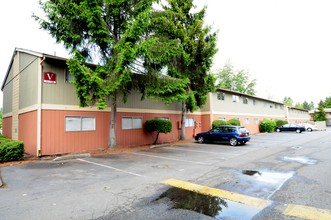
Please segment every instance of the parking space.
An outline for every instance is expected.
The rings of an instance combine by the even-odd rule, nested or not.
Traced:
[[[240,183],[236,176],[244,169],[251,168],[260,164],[266,165],[274,169],[278,166],[272,165],[279,163],[284,170],[284,164],[290,164],[290,168],[303,167],[291,161],[281,161],[289,149],[292,156],[297,152],[301,154],[310,154],[314,149],[306,147],[318,141],[322,147],[331,140],[323,132],[299,133],[277,133],[253,135],[251,141],[244,145],[233,147],[227,144],[201,144],[193,142],[182,144],[175,144],[160,148],[137,150],[110,154],[96,155],[90,157],[59,161],[41,161],[23,165],[7,167],[1,167],[1,175],[6,187],[0,188],[2,201],[4,205],[0,207],[0,212],[5,219],[94,219],[103,216],[110,216],[110,213],[135,212],[136,208],[131,206],[138,202],[147,205],[152,201],[163,191],[165,186],[159,183],[172,178],[196,183],[234,192],[258,197],[257,193],[247,189],[247,183]],[[68,207],[72,207],[67,211],[63,212]],[[302,148],[290,148],[299,146]]]

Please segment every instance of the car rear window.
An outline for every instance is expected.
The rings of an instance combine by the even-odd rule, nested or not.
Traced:
[[[244,127],[240,127],[239,130],[239,132],[244,133],[248,133],[248,132]]]

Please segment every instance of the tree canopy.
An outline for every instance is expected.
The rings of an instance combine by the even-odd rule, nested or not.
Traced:
[[[116,117],[118,97],[122,95],[125,99],[132,89],[139,90],[143,96],[155,97],[167,103],[175,101],[183,101],[191,112],[206,103],[206,95],[212,88],[213,78],[207,74],[212,62],[212,58],[216,51],[216,33],[209,34],[209,27],[203,27],[203,19],[205,15],[205,9],[195,14],[190,13],[193,6],[193,0],[168,1],[168,6],[163,6],[163,10],[159,11],[153,10],[153,4],[160,2],[156,0],[112,0],[108,1],[102,0],[82,0],[78,1],[70,0],[50,0],[40,3],[46,17],[33,16],[39,23],[41,28],[47,31],[70,52],[71,57],[67,62],[68,68],[73,77],[77,95],[82,107],[95,105],[101,109],[111,106],[111,114],[109,146],[114,148],[117,144],[116,137]],[[86,63],[93,63],[98,65],[90,65]]]
[[[248,72],[244,70],[241,70],[235,71],[233,65],[229,62],[227,62],[221,70],[214,75],[216,75],[218,84],[217,83],[217,88],[221,88],[239,92],[242,93],[250,95],[255,95],[256,93],[255,88],[256,84],[256,80],[255,79],[251,80]]]

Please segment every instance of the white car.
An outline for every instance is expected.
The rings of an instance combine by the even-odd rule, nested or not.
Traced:
[[[314,131],[318,130],[317,126],[309,123],[301,123],[298,125],[304,126],[308,132],[310,132],[314,130]]]

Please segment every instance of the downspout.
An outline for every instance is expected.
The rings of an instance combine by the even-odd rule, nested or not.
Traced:
[[[46,57],[42,57],[40,61],[40,65],[38,65],[38,80],[37,101],[37,155],[38,157],[42,156],[41,147],[41,125],[42,119],[41,121],[42,103],[42,81],[43,73],[42,75],[43,69],[42,63],[44,62],[45,58]]]

